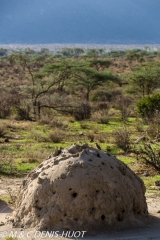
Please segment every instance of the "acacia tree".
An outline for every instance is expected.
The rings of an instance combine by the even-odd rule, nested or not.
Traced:
[[[30,80],[31,84],[24,87],[21,87],[21,92],[23,97],[24,95],[25,101],[21,101],[24,103],[15,106],[20,114],[22,112],[24,117],[27,116],[27,119],[31,119],[30,112],[32,108],[34,119],[40,118],[40,114],[41,106],[45,100],[44,100],[46,96],[52,88],[54,88],[60,81],[59,76],[58,78],[56,74],[49,74],[49,75],[44,73],[43,71],[39,71],[39,67],[37,70],[37,63],[35,58],[34,57],[32,58],[28,56],[25,54],[19,53],[21,54],[13,54],[9,56],[9,61],[11,61],[11,65],[12,64],[16,63],[16,66],[20,65],[20,68],[24,75],[23,76],[24,78]],[[26,110],[27,114],[24,114]]]
[[[73,71],[74,66],[75,68],[75,64],[74,62],[62,59],[61,61],[57,61],[57,62],[53,64],[49,64],[44,67],[42,71],[46,74],[50,75],[51,74],[56,74],[58,80],[57,91],[62,92],[63,92],[65,87],[70,79],[71,79]]]
[[[84,49],[80,48],[73,48],[73,52],[75,56],[79,56],[83,54],[84,54]]]
[[[25,48],[24,53],[27,55],[31,56],[35,54],[35,51],[32,49],[28,47],[29,48]]]
[[[75,83],[77,85],[81,86],[85,89],[86,93],[86,100],[89,101],[90,97],[90,95],[91,91],[95,89],[96,87],[104,85],[103,84],[103,83],[110,80],[115,81],[118,83],[120,83],[120,79],[117,77],[111,74],[112,73],[108,71],[104,71],[98,72],[92,68],[88,67],[76,67],[74,70],[73,79],[73,83]]]
[[[91,60],[89,64],[90,67],[94,67],[95,69],[95,70],[99,71],[103,69],[103,70],[107,68],[111,65],[111,60],[107,59],[100,59],[96,60]]]
[[[36,91],[35,93],[36,85],[34,73],[34,66],[32,61],[30,57],[25,54],[21,53],[15,54],[13,54],[9,56],[9,60],[13,63],[19,64],[20,65],[23,72],[26,77],[28,77],[28,75],[31,81],[31,85],[30,89],[32,105],[35,119],[36,117],[36,110],[35,97]]]
[[[156,88],[160,87],[160,68],[159,64],[152,63],[150,64],[142,65],[139,67],[132,73],[127,76],[127,77],[131,82],[133,85],[135,89],[135,91],[138,91],[142,96],[151,94]]]
[[[131,63],[134,59],[135,60],[139,62],[143,62],[144,60],[145,51],[143,51],[139,49],[136,49],[132,50],[128,50],[126,54],[126,59],[130,61]]]
[[[80,61],[80,62],[75,61],[71,61],[65,60],[67,61],[63,61],[50,65],[46,65],[48,66],[44,67],[44,71],[48,73],[57,73],[60,81],[59,82],[59,89],[62,91],[66,85],[74,85],[81,86],[85,89],[86,93],[86,100],[89,101],[90,96],[90,92],[96,88],[96,87],[100,86],[105,82],[109,80],[115,81],[119,83],[120,83],[120,81],[118,77],[112,75],[111,72],[107,71],[97,71],[91,67],[90,68],[91,63],[86,61],[84,62]]]
[[[87,52],[87,56],[92,58],[96,60],[101,52],[101,51],[98,50],[100,49],[89,49]]]
[[[25,54],[16,54],[10,58],[12,62],[15,61],[21,66],[21,69],[24,73],[24,77],[31,81],[30,86],[25,87],[24,92],[24,96],[30,96],[28,99],[28,105],[26,107],[28,112],[32,107],[33,111],[33,115],[35,120],[40,116],[42,106],[43,107],[56,109],[59,111],[65,111],[71,112],[74,104],[70,102],[67,108],[65,103],[65,110],[63,104],[59,103],[58,99],[63,95],[63,99],[68,96],[65,93],[65,87],[72,85],[82,86],[86,92],[86,100],[89,101],[90,96],[90,92],[97,87],[101,85],[108,80],[117,80],[117,78],[107,71],[97,71],[91,67],[89,67],[90,62],[74,61],[61,59],[61,60],[53,64],[49,64],[40,70],[39,72],[35,63],[35,58],[30,57]],[[23,107],[22,110],[26,110]],[[54,99],[53,94],[55,97]],[[29,114],[26,115],[29,116]]]

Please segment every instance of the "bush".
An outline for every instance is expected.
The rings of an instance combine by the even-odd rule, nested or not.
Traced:
[[[13,99],[12,98],[10,95],[10,93],[6,91],[4,91],[0,93],[0,118],[4,118],[8,117],[11,113],[11,108]]]
[[[64,136],[64,134],[61,130],[57,129],[54,130],[54,131],[49,134],[49,140],[54,143],[61,143],[62,140]]]
[[[116,88],[112,89],[108,91],[100,90],[95,91],[93,98],[92,96],[92,101],[107,102],[115,101],[114,100],[115,98],[122,95],[122,93],[120,89]]]
[[[101,116],[99,120],[99,123],[104,124],[108,124],[110,119],[109,116]]]
[[[87,102],[79,102],[81,103],[77,103],[75,107],[72,111],[72,115],[74,116],[76,120],[80,121],[81,120],[90,119],[91,115],[91,107],[89,103]]]
[[[90,129],[90,124],[86,122],[80,122],[80,125],[82,129]]]
[[[101,124],[108,124],[108,123],[110,119],[109,109],[102,109],[104,110],[95,111],[92,113],[92,117],[91,120]]]
[[[50,126],[50,127],[62,129],[66,129],[67,128],[69,124],[67,120],[64,120],[61,118],[57,119],[52,119],[49,124]]]
[[[16,105],[16,115],[17,113],[16,119],[19,120],[31,120],[30,115],[29,117],[30,111],[30,107],[29,106],[25,107],[17,107]]]
[[[138,150],[135,150],[135,152],[137,156],[137,160],[145,161],[148,164],[154,167],[155,169],[160,170],[160,151],[157,149],[156,148],[154,149],[150,143],[145,143],[141,146],[140,146]]]
[[[13,175],[17,174],[17,169],[16,165],[13,160],[14,159],[10,158],[6,157],[7,156],[1,156],[0,169],[0,175],[1,173],[4,174],[9,174]],[[8,159],[2,159],[2,157],[5,158],[9,158]]]
[[[121,128],[120,128],[114,131],[113,134],[115,141],[116,145],[122,149],[126,152],[130,149],[130,142],[131,144],[130,138],[130,134],[129,130],[125,127]]]
[[[147,131],[148,134],[151,139],[155,139],[156,141],[156,138],[159,142],[160,138],[160,110],[159,112],[157,111],[153,114],[152,121],[149,122],[149,125]]]
[[[154,116],[155,112],[160,112],[160,94],[155,94],[151,95],[147,95],[141,98],[137,103],[137,110],[140,115],[146,120],[150,120]]]
[[[102,102],[100,102],[94,103],[94,111],[107,110],[109,110],[110,106],[110,104],[108,102],[104,101]]]
[[[94,142],[95,135],[93,133],[89,133],[88,132],[87,137],[90,141],[90,142]]]
[[[45,141],[45,138],[44,134],[43,136],[41,132],[34,129],[32,129],[32,130],[28,137],[29,138],[36,140],[37,142],[41,142]]]
[[[98,123],[107,124],[108,124],[109,120],[108,113],[110,109],[110,106],[108,102],[98,102],[95,104],[94,105],[92,113],[92,117],[93,121],[97,121]]]
[[[115,98],[116,108],[116,109],[120,110],[121,116],[123,122],[126,122],[128,118],[130,115],[131,110],[132,98],[129,96],[120,96],[119,98],[118,96],[116,100]]]

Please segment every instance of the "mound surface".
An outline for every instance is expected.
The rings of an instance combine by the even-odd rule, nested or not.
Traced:
[[[116,158],[100,150],[90,147],[86,144],[80,146],[75,144],[70,147],[63,149],[59,155],[48,159],[44,161],[25,178],[21,187],[16,208],[13,214],[13,225],[16,227],[35,227],[42,230],[51,230],[55,229],[62,230],[83,230],[96,229],[98,230],[102,228],[106,229],[111,226],[118,224],[126,225],[133,222],[138,222],[148,216],[147,206],[145,196],[145,188],[142,180],[131,170],[123,163]]]

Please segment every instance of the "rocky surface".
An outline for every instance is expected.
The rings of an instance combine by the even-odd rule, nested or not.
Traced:
[[[21,187],[15,210],[12,217],[13,222],[13,226],[22,228],[33,227],[43,230],[50,230],[54,229],[63,230],[95,230],[99,231],[114,226],[127,226],[141,223],[148,215],[147,206],[145,196],[145,188],[142,180],[131,170],[123,163],[114,157],[107,154],[100,150],[90,147],[86,144],[79,146],[75,144],[61,151],[58,156],[52,157],[44,161],[25,178]]]

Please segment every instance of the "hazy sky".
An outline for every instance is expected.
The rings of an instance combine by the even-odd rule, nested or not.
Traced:
[[[0,0],[0,42],[3,43],[104,43],[120,41],[149,41],[160,43],[160,29],[159,25],[160,21],[160,16],[159,12],[160,8],[160,0]]]

